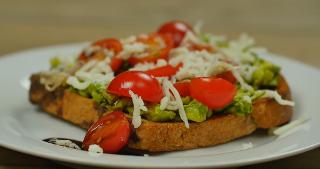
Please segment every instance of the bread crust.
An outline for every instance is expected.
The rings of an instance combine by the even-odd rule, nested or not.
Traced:
[[[153,122],[144,120],[141,126],[134,131],[133,137],[130,138],[128,145],[129,148],[144,150],[151,152],[159,152],[183,150],[212,146],[230,141],[250,134],[258,128],[267,129],[281,125],[290,121],[293,111],[292,107],[280,105],[274,100],[265,98],[255,101],[253,105],[253,112],[247,116],[240,116],[229,114],[225,115],[213,116],[212,118],[200,123],[190,123],[190,127],[188,130],[182,122]],[[103,114],[107,113],[106,110],[100,108],[93,100],[68,91],[63,88],[59,88],[52,92],[48,92],[40,82],[40,76],[36,74],[31,76],[31,87],[29,93],[29,100],[34,104],[39,105],[42,110],[76,125],[86,129],[93,123],[99,119]],[[287,99],[291,99],[291,95],[289,87],[283,76],[280,76],[277,90],[281,96]]]

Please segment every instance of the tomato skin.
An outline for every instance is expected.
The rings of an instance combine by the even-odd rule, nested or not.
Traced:
[[[129,139],[131,132],[131,127],[130,123],[128,119],[124,114],[123,112],[111,112],[106,115],[102,116],[98,121],[91,126],[87,132],[82,145],[83,149],[88,150],[89,146],[93,144],[97,144],[98,145],[102,148],[104,153],[116,153],[122,149],[127,143]]]
[[[145,71],[145,73],[146,73],[154,77],[169,77],[176,74],[179,69],[181,66],[179,65],[175,67],[172,67],[174,66],[167,64],[169,65],[167,65],[160,67],[159,67]]]
[[[143,72],[139,71],[127,71],[122,73],[121,73],[114,78],[110,83],[107,89],[107,92],[120,96],[130,97],[129,93],[129,89],[130,90],[142,98],[143,100],[155,103],[161,102],[159,101],[164,97],[163,93],[162,88],[158,80],[147,74]]]
[[[158,33],[171,35],[174,41],[174,47],[175,47],[179,46],[183,39],[187,31],[193,31],[192,27],[188,24],[182,21],[175,20],[177,21],[172,21],[165,23],[158,29]]]
[[[120,68],[123,63],[123,60],[115,56],[113,57],[112,58],[110,64],[110,66],[113,71],[113,72],[117,72]]]
[[[230,82],[231,83],[236,84],[237,83],[237,79],[236,79],[231,71],[226,71],[226,72],[219,74],[215,77],[218,77],[224,79]]]
[[[183,97],[190,96],[190,82],[178,82],[174,84],[175,89],[176,88],[182,98]]]
[[[208,106],[210,109],[217,110],[221,109],[228,105],[232,102],[234,97],[236,94],[236,86],[228,81],[221,78],[211,77],[198,77],[200,78],[195,78],[191,80],[190,87],[190,96]]]
[[[120,68],[123,62],[124,61],[117,57],[117,54],[121,52],[123,49],[121,42],[118,40],[113,38],[109,38],[107,39],[103,39],[95,42],[90,45],[93,46],[98,46],[102,48],[108,49],[114,52],[114,56],[111,59],[110,65],[111,69],[115,72]],[[78,58],[78,60],[85,62],[87,62],[91,59],[94,59],[100,61],[104,60],[106,57],[103,51],[104,50],[97,50],[99,51],[95,51],[91,56],[86,56],[84,52],[82,52]]]
[[[105,59],[105,53],[104,55],[103,51],[97,51],[93,53],[89,56],[85,55],[85,54],[83,51],[78,58],[78,60],[85,62],[87,62],[92,59],[99,61],[101,61]]]
[[[211,53],[215,52],[215,49],[209,45],[201,45],[193,44],[188,47],[190,49],[188,50],[195,51],[202,51],[204,50]]]
[[[108,39],[103,39],[95,42],[91,45],[93,46],[97,46],[111,50],[115,53],[115,55],[122,51],[123,49],[121,42],[117,39],[111,38],[106,38]]]
[[[147,45],[155,47],[159,47],[160,45],[161,44],[157,44],[156,39],[159,38],[163,40],[165,45],[165,47],[161,49],[155,49],[155,51],[149,51],[149,52],[146,57],[140,58],[134,56],[132,56],[128,59],[128,63],[129,61],[130,65],[134,65],[138,63],[149,62],[155,62],[159,59],[162,59],[167,60],[168,57],[171,49],[173,48],[173,41],[171,36],[167,35],[159,34],[155,33],[147,36],[145,36],[138,38],[138,42],[141,42]]]

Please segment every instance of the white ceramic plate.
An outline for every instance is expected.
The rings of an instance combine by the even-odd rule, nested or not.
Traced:
[[[39,111],[36,107],[30,104],[28,100],[28,87],[29,83],[28,78],[32,73],[42,70],[47,70],[49,66],[48,62],[50,57],[61,54],[67,55],[71,54],[75,54],[80,51],[84,44],[72,44],[68,45],[56,46],[35,49],[9,55],[0,60],[0,145],[14,150],[41,157],[69,163],[103,167],[123,167],[146,168],[167,168],[224,167],[238,166],[269,161],[294,155],[317,147],[320,143],[320,122],[319,101],[320,71],[309,66],[276,55],[266,56],[270,60],[283,67],[283,72],[291,87],[296,104],[294,118],[296,119],[303,115],[307,116],[310,120],[296,128],[284,137],[267,136],[266,134],[256,133],[247,137],[240,139],[221,145],[213,147],[179,152],[167,153],[155,156],[134,156],[105,154],[98,156],[92,156],[88,152],[69,149],[60,147],[41,141],[42,139],[50,137],[63,137],[81,140],[85,133],[83,130]]]

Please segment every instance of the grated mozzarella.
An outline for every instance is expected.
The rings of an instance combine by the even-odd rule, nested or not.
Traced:
[[[53,138],[48,141],[48,142],[53,144],[61,146],[75,149],[80,150],[82,149],[76,144],[71,141],[72,140],[62,139]]]
[[[253,146],[252,142],[247,142],[249,143],[242,143],[242,149],[246,150],[247,149],[253,148]]]
[[[252,90],[253,88],[248,84],[247,84],[240,74],[239,71],[237,71],[234,67],[230,67],[230,69],[232,73],[237,80],[240,84],[240,86],[244,89],[248,90]]]
[[[68,84],[72,86],[77,89],[81,90],[85,89],[92,83],[96,83],[100,84],[105,85],[109,84],[114,77],[114,73],[109,65],[110,61],[109,57],[106,58],[106,59],[102,61],[98,61],[94,60],[90,61],[81,67],[73,76],[69,76],[66,82]]]
[[[269,134],[276,135],[278,136],[283,135],[289,131],[304,123],[309,120],[307,117],[303,116],[299,118],[298,119],[291,122],[283,126],[274,128],[269,130]]]
[[[199,20],[201,21],[196,22],[196,23],[193,27],[194,32],[198,35],[201,34],[201,30],[203,26],[203,21]]]
[[[148,46],[140,42],[135,42],[131,43],[124,43],[123,46],[123,50],[120,52],[119,57],[125,60],[127,60],[130,56],[134,55],[136,57],[146,57],[142,54],[148,49]]]
[[[178,71],[174,77],[178,80],[188,79],[190,78],[202,76],[202,77],[207,76],[210,71],[216,64],[218,60],[221,55],[217,54],[213,54],[206,51],[190,51],[185,47],[182,47],[175,49],[170,53],[170,57],[169,64],[173,65],[174,66],[179,65],[177,64],[182,63],[183,65]]]
[[[103,153],[103,149],[98,145],[97,144],[93,144],[89,146],[88,151],[92,153],[102,154]]]
[[[220,61],[226,59],[220,54],[213,54],[206,51],[189,51],[186,47],[181,47],[176,49],[171,52],[170,57],[169,64],[174,65],[178,65],[179,63],[183,63],[183,65],[173,77],[179,80],[187,79],[195,77],[204,77],[213,76],[224,72],[230,70],[240,84],[242,88],[249,90],[253,88],[245,82],[240,73],[239,67],[235,67],[235,66],[229,63]]]
[[[129,95],[131,96],[134,108],[132,118],[132,123],[134,127],[134,128],[138,128],[141,124],[142,122],[141,117],[141,112],[140,114],[141,109],[143,111],[147,111],[147,109],[144,105],[144,103],[142,99],[132,91],[130,89],[129,91]]]
[[[189,124],[186,113],[184,109],[182,100],[179,93],[170,81],[166,80],[163,81],[163,87],[164,85],[166,89],[169,89],[166,91],[171,91],[174,97],[176,106],[177,106],[179,113],[180,118],[181,118],[184,123],[186,128],[189,128]],[[164,97],[167,97],[167,93],[166,96]]]
[[[287,100],[282,99],[281,95],[276,91],[268,90],[260,90],[266,93],[261,97],[266,98],[273,98],[281,105],[293,106],[296,104],[293,101]]]
[[[43,72],[41,72],[40,77],[40,83],[44,85],[47,91],[53,91],[63,84],[66,80],[68,76],[68,74],[63,72],[57,72],[53,70],[49,71]]]
[[[135,66],[130,69],[131,70],[140,71],[144,71],[160,67],[168,65],[168,62],[167,61],[163,59],[158,59],[156,63],[148,62],[139,63],[135,65]]]
[[[89,81],[81,82],[76,77],[72,76],[70,76],[67,80],[67,84],[71,85],[72,86],[77,89],[82,90],[86,89],[90,84],[90,83]]]
[[[189,32],[186,32],[185,36],[182,41],[181,44],[181,46],[187,45],[187,44],[191,42],[191,43],[196,44],[203,44],[203,43],[196,35],[196,34],[191,31],[187,31]]]

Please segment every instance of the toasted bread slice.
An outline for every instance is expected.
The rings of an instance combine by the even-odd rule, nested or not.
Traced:
[[[278,104],[274,99],[260,99],[254,102],[252,114],[247,116],[239,116],[230,114],[226,115],[213,116],[212,118],[200,123],[190,123],[190,127],[188,130],[182,122],[153,122],[144,120],[141,126],[135,130],[133,136],[129,139],[128,147],[133,149],[146,150],[152,152],[161,152],[170,151],[191,149],[210,146],[227,142],[250,134],[258,128],[263,128],[265,129],[275,127],[288,122],[292,115],[293,109],[289,106],[285,106]],[[31,102],[40,106],[44,111],[70,122],[76,125],[86,129],[93,123],[99,119],[106,112],[96,104],[93,100],[68,91],[63,88],[59,88],[52,92],[48,92],[40,82],[40,76],[36,74],[31,77],[31,86],[29,96]],[[282,75],[279,80],[279,84],[277,89],[281,96],[286,99],[291,99],[289,87]]]

